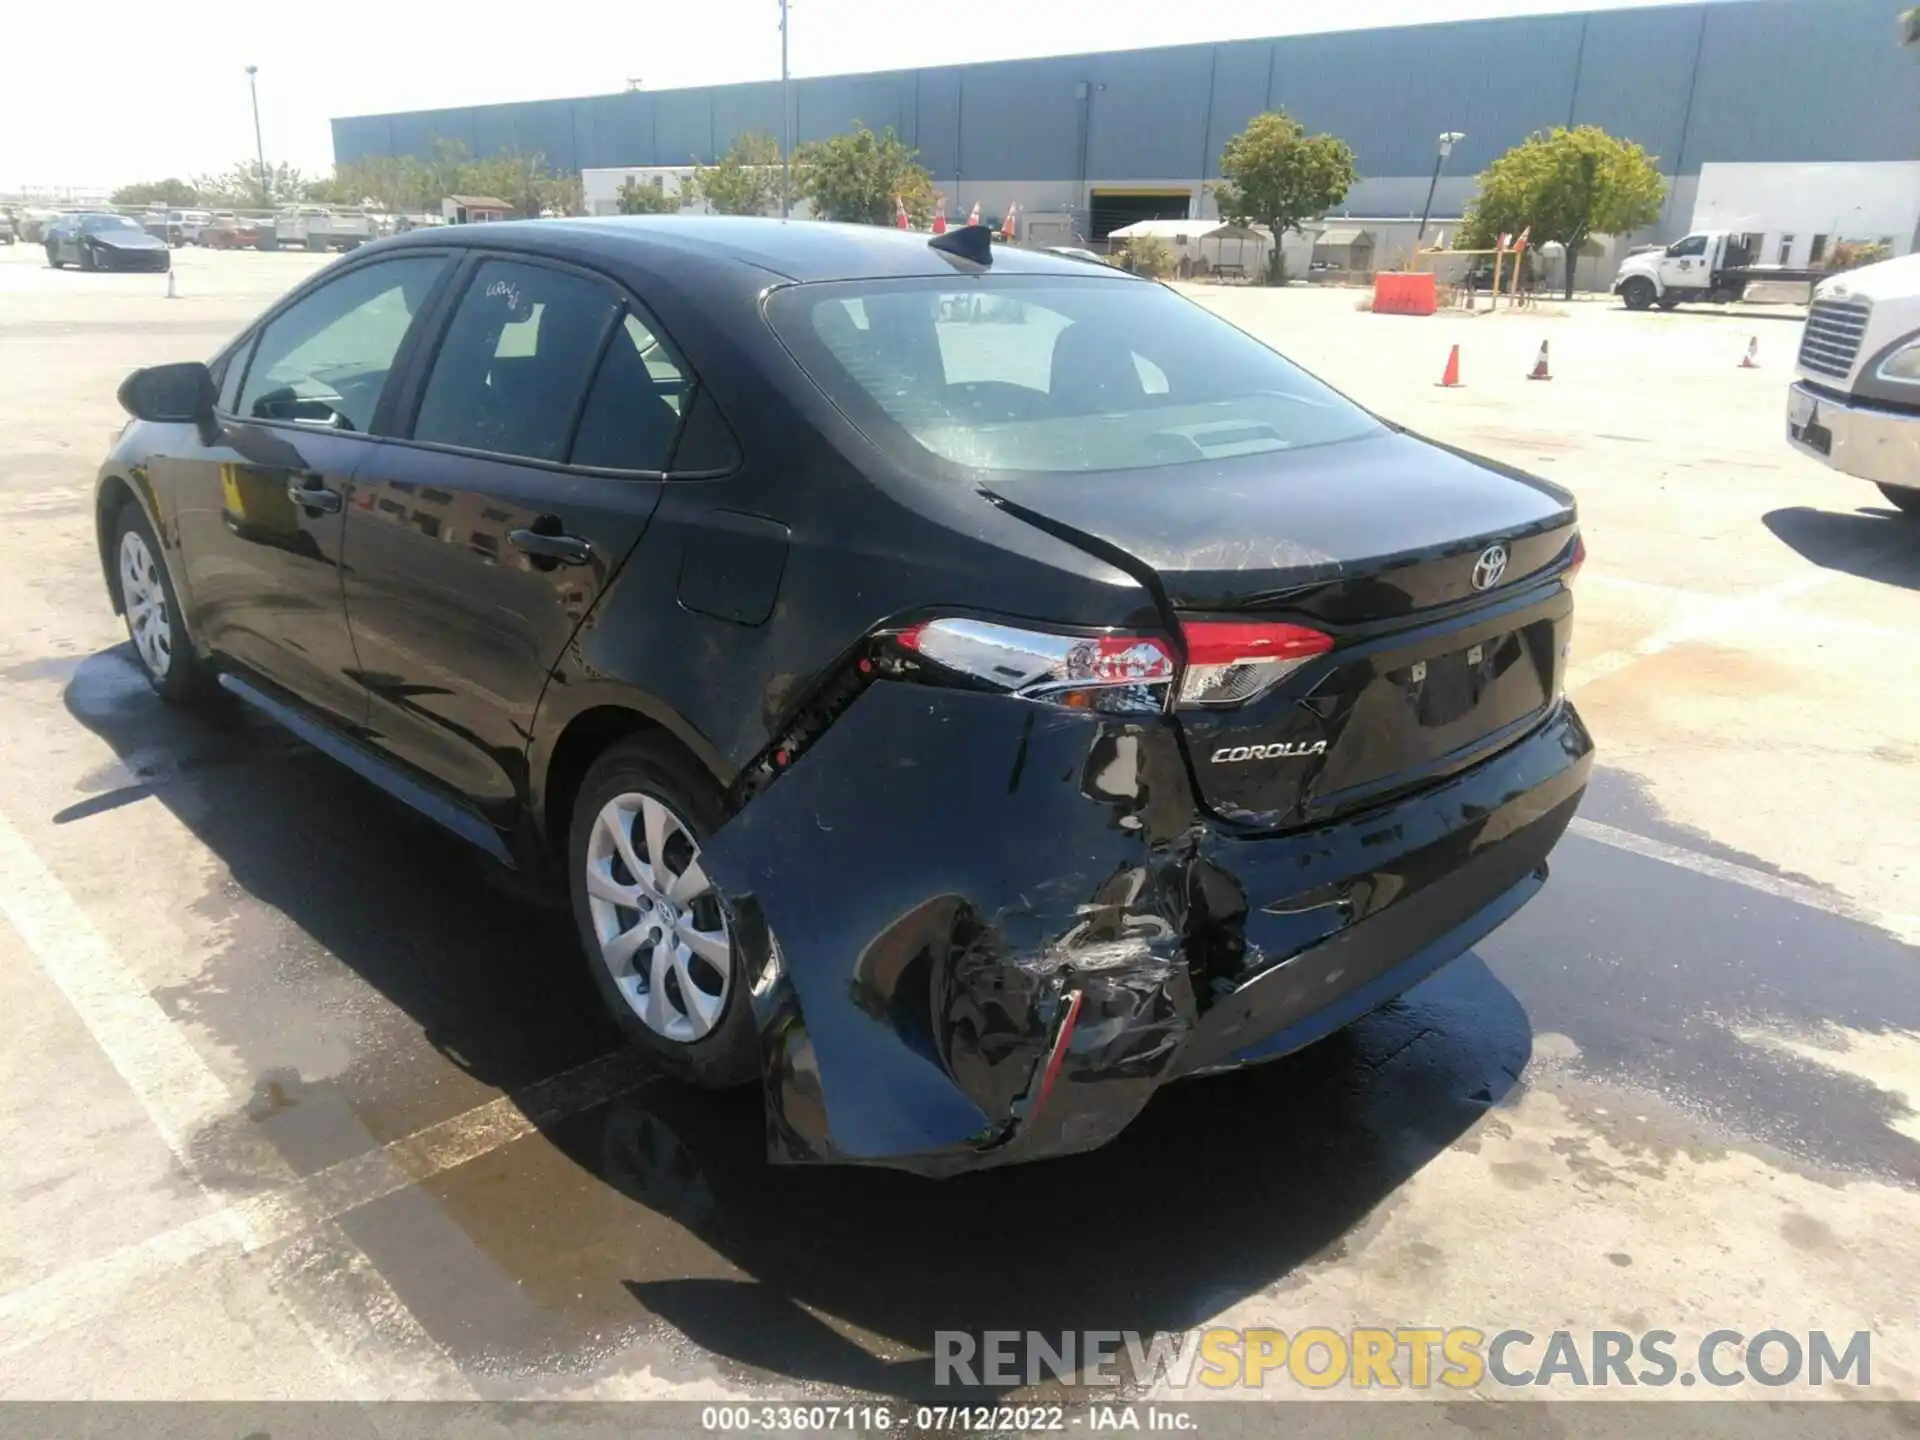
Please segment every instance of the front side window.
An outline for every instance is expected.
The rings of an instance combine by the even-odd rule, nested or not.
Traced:
[[[516,262],[488,261],[476,270],[451,321],[426,384],[412,434],[416,440],[553,463],[565,460],[574,424],[607,335],[621,308],[621,298],[604,284],[571,273]],[[615,344],[633,345],[616,335]]]
[[[1037,472],[1131,470],[1291,449],[1358,438],[1381,428],[1371,416],[1252,337],[1162,286],[1119,279],[1034,280],[991,277],[977,282],[881,281],[795,286],[774,295],[767,312],[777,333],[820,387],[874,442],[911,465],[929,458],[966,469]]]
[[[272,320],[262,332],[241,387],[236,412],[241,418],[297,422],[352,432],[366,432],[395,359],[413,321],[448,262],[436,255],[393,259],[356,268],[307,295]]]
[[[1673,257],[1696,257],[1704,255],[1706,246],[1706,235],[1689,236],[1675,243],[1666,252]]]

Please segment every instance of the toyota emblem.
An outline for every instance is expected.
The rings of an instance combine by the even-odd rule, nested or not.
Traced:
[[[1475,591],[1484,591],[1493,587],[1501,580],[1508,565],[1509,553],[1504,544],[1493,544],[1482,551],[1472,571],[1472,586]]]

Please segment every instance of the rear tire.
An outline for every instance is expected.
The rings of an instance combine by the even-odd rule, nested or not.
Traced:
[[[210,668],[194,651],[159,542],[138,502],[123,504],[115,520],[113,558],[116,591],[139,666],[153,689],[168,704],[198,707],[219,694]]]
[[[1653,283],[1644,277],[1633,277],[1622,286],[1621,293],[1623,301],[1628,309],[1639,311],[1648,309],[1658,296]]]
[[[749,986],[724,899],[698,867],[699,846],[723,825],[727,814],[721,791],[660,736],[645,735],[613,744],[591,766],[575,798],[568,839],[569,888],[581,946],[594,988],[626,1038],[674,1077],[704,1088],[717,1089],[748,1082],[760,1073]]]
[[[1881,484],[1878,487],[1886,498],[1907,516],[1920,520],[1920,489]]]

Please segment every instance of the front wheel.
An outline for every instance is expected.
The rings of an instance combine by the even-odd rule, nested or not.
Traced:
[[[59,258],[56,245],[46,245],[45,250],[49,266],[57,270],[64,267],[64,262]]]
[[[628,1039],[671,1074],[705,1088],[721,1088],[754,1079],[759,1067],[750,996],[726,903],[700,865],[700,844],[725,822],[724,800],[714,784],[659,737],[643,737],[614,744],[592,765],[575,799],[568,851],[573,910],[590,974],[604,1005]]]
[[[1628,309],[1638,311],[1647,310],[1658,296],[1653,282],[1643,277],[1634,277],[1626,282],[1621,288],[1622,299]]]
[[[1920,518],[1920,489],[1881,484],[1878,487],[1886,498],[1907,516]]]
[[[85,271],[95,271],[98,267],[96,255],[92,247],[84,244],[78,250],[79,268]]]
[[[193,650],[176,595],[152,527],[136,502],[123,505],[115,527],[114,558],[120,604],[137,659],[146,678],[162,699],[174,705],[201,702],[216,692],[210,670]]]

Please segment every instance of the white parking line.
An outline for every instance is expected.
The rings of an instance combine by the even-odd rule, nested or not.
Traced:
[[[1570,834],[1829,914],[1879,927],[1911,943],[1920,940],[1920,916],[1885,911],[1844,896],[1694,850],[1576,816],[1568,828]]]
[[[238,1104],[4,813],[0,813],[0,913],[20,936],[39,968],[61,992],[213,1211],[192,1226],[200,1240],[255,1248],[275,1237],[245,1207],[225,1205],[194,1158],[192,1140],[215,1126],[230,1125]],[[349,1397],[357,1399],[472,1398],[474,1391],[399,1298],[335,1223],[328,1221],[308,1239],[304,1252],[278,1257],[271,1267],[273,1291]],[[239,1128],[221,1155],[222,1164],[270,1182],[295,1183],[293,1173],[264,1139]],[[36,1336],[47,1332],[30,1306],[7,1318]],[[11,1323],[7,1339],[21,1338]]]
[[[52,1333],[109,1312],[121,1295],[204,1253],[236,1242],[247,1252],[301,1238],[365,1206],[476,1159],[640,1086],[648,1076],[634,1051],[609,1054],[508,1096],[503,1096],[267,1192],[238,1200],[182,1225],[85,1260],[0,1297],[0,1357]]]

